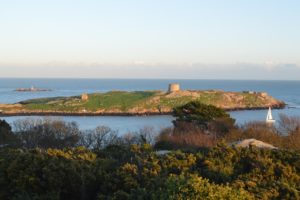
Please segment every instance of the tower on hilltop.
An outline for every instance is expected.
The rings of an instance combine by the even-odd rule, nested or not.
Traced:
[[[176,83],[173,83],[169,84],[168,92],[170,93],[173,92],[180,91],[180,84]]]

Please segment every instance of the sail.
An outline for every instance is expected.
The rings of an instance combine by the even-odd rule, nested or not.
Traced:
[[[275,122],[275,119],[274,121],[272,114],[270,106],[267,114],[267,116],[266,121],[269,122]]]
[[[272,114],[270,106],[268,112],[267,116],[267,120],[272,120],[273,119]]]

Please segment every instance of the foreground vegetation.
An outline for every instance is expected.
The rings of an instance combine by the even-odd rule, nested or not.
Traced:
[[[284,115],[280,115],[276,125],[268,124],[264,122],[250,122],[240,126],[235,125],[235,120],[230,117],[224,110],[210,105],[206,105],[196,101],[178,107],[174,109],[174,127],[167,128],[161,131],[156,140],[156,148],[165,149],[192,149],[206,147],[212,147],[221,142],[225,142],[228,144],[232,144],[245,139],[256,139],[273,145],[281,149],[292,150],[300,150],[300,118],[295,116],[293,117],[289,117]]]
[[[284,106],[284,103],[271,97],[264,93],[232,92],[226,92],[217,90],[199,91],[194,91],[185,90],[169,93],[161,91],[138,91],[134,92],[118,91],[113,91],[105,93],[101,93],[89,94],[87,100],[82,100],[80,96],[70,97],[60,97],[36,99],[24,101],[17,104],[12,104],[0,105],[0,109],[3,114],[40,114],[47,113],[74,114],[140,114],[160,114],[171,113],[174,108],[185,104],[193,100],[196,100],[205,104],[211,104],[224,109],[250,109],[265,108],[270,106],[279,108]]]
[[[247,126],[229,132],[223,136],[217,135],[218,141],[209,145],[201,143],[202,133],[198,132],[198,138],[189,139],[191,132],[187,132],[183,143],[171,139],[173,151],[165,152],[159,152],[157,148],[167,149],[171,145],[166,143],[162,146],[161,136],[166,133],[161,132],[155,143],[153,129],[145,128],[138,132],[120,136],[114,131],[106,127],[99,127],[94,130],[83,132],[79,131],[76,124],[46,119],[38,120],[32,120],[17,121],[14,126],[15,132],[12,132],[10,126],[1,120],[0,137],[1,144],[0,153],[0,199],[300,199],[300,161],[299,140],[294,137],[300,133],[277,137],[289,141],[294,141],[291,145],[277,150],[261,149],[255,147],[245,148],[238,148],[225,144],[225,140],[231,141],[237,130],[243,132],[245,138],[252,138],[261,134],[261,139],[270,141],[272,137],[268,134],[263,133],[268,129],[253,129],[253,126]],[[211,130],[207,130],[205,135],[209,134]],[[176,131],[175,135],[183,135]]]
[[[191,102],[174,109],[174,127],[163,130],[156,137],[153,129],[145,128],[135,133],[131,133],[120,136],[116,131],[100,126],[93,130],[85,131],[80,131],[75,123],[68,123],[54,119],[25,120],[15,121],[13,130],[5,121],[0,121],[0,199],[149,199],[240,199],[300,199],[300,118],[282,116],[278,127],[270,126],[260,123],[252,123],[239,127],[235,125],[233,120],[224,110],[197,102]],[[268,142],[280,148],[274,150],[254,147],[250,145],[249,148],[239,148],[231,143],[245,138],[253,138]],[[158,151],[169,149],[172,151]]]
[[[98,151],[92,151],[82,147],[61,149],[42,149],[38,148],[29,150],[13,149],[0,149],[0,199],[216,199],[299,199],[300,183],[300,166],[299,162],[300,156],[299,152],[265,150],[253,148],[233,148],[222,144],[210,149],[190,152],[175,151],[165,155],[158,155],[149,145],[116,146],[109,146]]]

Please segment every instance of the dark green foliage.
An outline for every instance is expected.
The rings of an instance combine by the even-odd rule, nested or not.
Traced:
[[[0,120],[0,147],[13,147],[17,145],[18,145],[18,141],[15,135],[13,134],[11,126],[4,120]]]
[[[214,182],[219,183],[229,183],[235,187],[241,187],[255,195],[256,199],[299,199],[300,183],[300,172],[297,168],[297,161],[300,157],[299,152],[294,152],[274,150],[266,150],[253,148],[232,149],[222,145],[216,148],[215,148],[203,157],[203,162],[204,166],[200,169],[202,175]]]
[[[287,142],[291,142],[290,150],[279,149],[275,150],[261,149],[251,146],[247,148],[236,148],[228,146],[224,143],[212,144],[210,148],[202,148],[204,143],[210,142],[210,134],[217,131],[209,125],[205,132],[194,133],[188,131],[200,130],[185,126],[186,133],[176,134],[181,137],[175,138],[183,141],[182,146],[178,147],[186,150],[172,151],[166,154],[158,154],[147,141],[151,141],[151,129],[142,129],[137,137],[117,137],[109,128],[99,127],[91,132],[86,133],[91,135],[87,138],[79,134],[76,124],[61,123],[57,121],[46,121],[42,123],[19,123],[19,128],[15,134],[23,140],[22,149],[0,148],[0,199],[72,199],[76,200],[97,199],[174,199],[178,200],[195,199],[300,199],[300,154],[297,140],[300,134],[298,121],[291,123],[284,123],[291,133],[285,136],[281,136],[277,133],[275,128],[254,124],[232,130],[237,133],[229,133],[220,139],[235,139],[245,137],[256,136],[264,139],[279,140],[278,145],[287,146]],[[2,120],[1,131],[13,136],[10,126]],[[24,141],[37,142],[34,149],[24,145]],[[28,131],[27,136],[35,136],[29,140],[25,140],[23,134]],[[48,143],[41,143],[40,135],[48,139]],[[164,137],[168,137],[168,130],[165,130]],[[49,144],[58,149],[47,148]],[[79,143],[90,148],[80,147]],[[45,148],[35,148],[40,145]],[[174,141],[169,139],[164,141]]]
[[[10,125],[4,120],[0,120],[0,133],[11,133],[12,130]]]
[[[207,105],[202,103],[198,101],[193,101],[181,106],[175,108],[173,116],[175,117],[174,124],[174,128],[171,128],[163,130],[157,139],[156,148],[165,149],[180,149],[184,148],[186,149],[193,148],[206,147],[210,147],[216,145],[218,141],[222,139],[230,130],[237,128],[234,126],[235,120],[230,117],[230,115],[223,110],[212,105]]]
[[[46,150],[38,149],[28,150],[14,149],[0,149],[0,199],[83,199],[192,199],[295,199],[299,199],[300,183],[300,152],[273,150],[265,150],[253,148],[234,148],[221,144],[211,149],[189,152],[174,151],[164,155],[159,155],[147,144],[128,147],[115,145],[93,152],[81,147],[63,150],[51,149]]]
[[[95,159],[95,155],[91,152],[81,149],[68,150],[64,151],[50,149],[46,151],[38,149],[27,151],[17,150],[11,150],[1,151],[1,158],[0,166],[1,170],[0,181],[1,190],[0,195],[0,199],[78,199],[82,196],[86,196],[85,200],[91,197],[90,191],[95,187],[92,184],[95,178],[92,174],[92,163]]]
[[[216,106],[204,104],[199,101],[193,101],[181,106],[180,106],[174,109],[174,117],[176,118],[175,123],[179,121],[189,122],[201,125],[207,125],[207,123],[218,119],[230,118],[230,115],[223,110],[223,109],[215,107]],[[232,121],[234,122],[233,118]]]

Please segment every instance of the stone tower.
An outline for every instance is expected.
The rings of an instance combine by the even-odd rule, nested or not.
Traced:
[[[85,93],[81,95],[81,100],[83,101],[87,101],[89,99],[88,94]]]
[[[169,93],[172,92],[180,91],[180,85],[177,83],[171,83],[170,85],[169,83],[169,87],[168,91]]]

